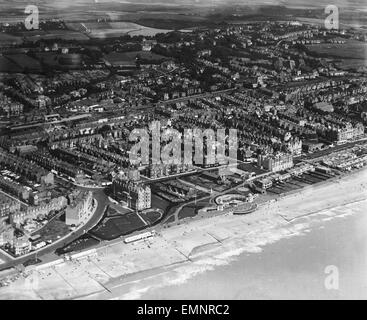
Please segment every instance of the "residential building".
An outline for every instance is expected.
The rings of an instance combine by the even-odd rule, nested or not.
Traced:
[[[275,172],[285,170],[290,168],[293,167],[293,156],[290,154],[284,154],[278,153],[280,154],[272,155],[269,154],[265,155],[259,155],[258,158],[258,163],[257,161],[258,166],[272,172]]]
[[[93,199],[92,192],[88,191],[89,192],[83,192],[79,193],[76,197],[71,200],[71,203],[67,207],[65,211],[65,221],[67,225],[78,225],[85,221],[87,217],[91,214],[93,205]]]
[[[119,200],[126,202],[129,207],[135,210],[142,210],[147,209],[151,207],[151,190],[150,186],[141,184],[139,181],[135,181],[124,178],[118,178],[114,180],[112,185],[114,197]]]
[[[31,242],[24,236],[20,238],[17,238],[15,237],[12,244],[11,249],[15,256],[20,256],[29,253],[31,249]]]

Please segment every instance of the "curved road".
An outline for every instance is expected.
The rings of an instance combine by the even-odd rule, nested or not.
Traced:
[[[91,229],[99,222],[103,215],[108,201],[107,195],[105,194],[103,190],[98,190],[86,188],[79,188],[85,190],[90,190],[93,192],[93,196],[98,202],[97,208],[95,212],[91,218],[83,227],[76,231],[70,233],[63,241],[57,242],[50,244],[39,250],[26,256],[13,259],[4,263],[0,265],[0,270],[6,269],[18,265],[22,264],[27,261],[36,257],[41,258],[41,256],[52,253],[57,249],[75,240]]]

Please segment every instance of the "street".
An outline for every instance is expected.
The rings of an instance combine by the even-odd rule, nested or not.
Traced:
[[[44,260],[42,260],[42,256],[49,255],[47,258],[53,261],[52,257],[56,258],[55,250],[75,240],[84,234],[95,226],[99,222],[103,215],[105,210],[108,199],[103,190],[93,190],[93,196],[98,202],[97,208],[92,218],[80,229],[72,232],[61,242],[50,244],[41,249],[26,256],[21,256],[12,260],[10,260],[2,251],[0,254],[0,258],[6,261],[5,263],[0,265],[0,271],[23,263],[31,259],[40,258],[44,263]],[[85,190],[89,190],[88,188],[82,188]]]

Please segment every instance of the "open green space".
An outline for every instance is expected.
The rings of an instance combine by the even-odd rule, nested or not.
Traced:
[[[89,233],[93,235],[100,239],[105,240],[111,240],[131,233],[145,228],[146,226],[138,216],[133,212],[124,215],[120,217],[105,218],[94,228]]]

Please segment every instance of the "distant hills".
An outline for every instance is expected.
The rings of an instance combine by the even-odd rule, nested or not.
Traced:
[[[39,6],[41,19],[59,18],[69,21],[86,21],[106,18],[121,21],[127,21],[153,27],[165,28],[171,24],[173,28],[180,27],[184,28],[195,26],[200,18],[200,25],[207,23],[212,24],[221,21],[230,21],[238,16],[248,19],[264,19],[268,17],[276,19],[287,16],[289,18],[293,17],[321,18],[324,14],[324,8],[331,3],[338,5],[340,10],[342,20],[357,22],[366,25],[366,9],[365,0],[241,0],[56,0],[33,0],[31,4]],[[29,0],[16,0],[4,2],[0,0],[0,21],[7,22],[25,20],[24,8],[30,4]],[[177,21],[181,22],[176,26]]]
[[[95,4],[95,3],[104,4],[139,5],[153,5],[176,6],[226,6],[230,5],[249,6],[274,5],[282,5],[290,7],[317,7],[329,5],[331,3],[340,7],[366,9],[366,0],[332,0],[334,1],[326,0],[56,0],[58,1],[50,0],[33,0],[31,4],[57,9],[67,8],[79,6]],[[12,0],[5,3],[0,3],[1,8],[7,8],[16,7],[21,4],[25,6],[30,4],[29,0]]]

